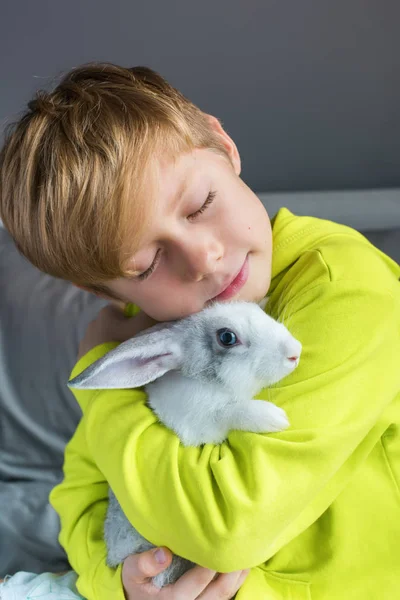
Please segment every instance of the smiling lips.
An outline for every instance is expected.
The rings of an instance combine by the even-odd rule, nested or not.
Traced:
[[[234,278],[229,285],[225,288],[216,296],[211,299],[215,301],[225,300],[235,295],[243,286],[247,282],[249,272],[248,255],[246,255],[246,258],[238,274]]]

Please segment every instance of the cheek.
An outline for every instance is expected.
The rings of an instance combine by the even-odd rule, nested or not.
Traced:
[[[228,234],[235,235],[239,242],[246,243],[251,247],[257,246],[261,237],[263,236],[264,224],[262,220],[262,216],[258,213],[254,211],[254,207],[250,205],[246,208],[242,209],[236,213],[234,217],[231,221],[230,226],[228,230]]]
[[[199,311],[204,307],[202,306],[197,306],[194,308],[188,305],[188,301],[186,299],[186,304],[181,306],[176,302],[170,300],[161,302],[159,299],[158,302],[147,305],[145,303],[143,310],[154,319],[158,321],[171,321],[186,317]]]
[[[155,283],[140,294],[136,294],[137,302],[149,316],[157,320],[162,321],[174,320],[188,316],[202,309],[197,290],[191,291],[188,286],[176,279],[165,274],[161,275]]]
[[[220,229],[226,235],[227,239],[234,237],[240,238],[247,234],[249,225],[252,228],[254,219],[252,213],[252,207],[248,205],[245,200],[242,201],[239,196],[236,202],[231,203],[227,202],[222,208],[217,217],[217,221]]]
[[[267,212],[261,202],[257,198],[257,203],[254,204],[248,214],[247,225],[247,229],[254,240],[263,245],[270,243],[270,239],[272,235],[270,221]]]

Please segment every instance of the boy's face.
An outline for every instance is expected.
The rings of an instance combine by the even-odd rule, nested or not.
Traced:
[[[219,125],[215,124],[224,140],[234,166],[224,157],[205,149],[196,149],[191,153],[181,155],[175,162],[162,159],[156,162],[149,193],[154,195],[157,209],[151,223],[134,256],[134,266],[138,273],[144,273],[154,262],[155,270],[144,280],[137,277],[114,279],[104,283],[123,300],[137,304],[143,311],[157,321],[175,320],[202,310],[239,272],[247,256],[248,262],[248,277],[242,288],[227,300],[260,301],[266,294],[270,285],[272,253],[272,233],[269,217],[262,203],[240,177],[240,159],[235,145]],[[210,193],[216,192],[212,202],[203,206]],[[178,200],[178,191],[185,182],[187,188]]]

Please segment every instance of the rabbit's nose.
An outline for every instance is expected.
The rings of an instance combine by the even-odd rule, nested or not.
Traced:
[[[299,355],[294,355],[287,357],[288,362],[289,360],[290,368],[292,369],[296,369],[299,363]]]
[[[301,343],[297,340],[292,338],[286,342],[283,351],[284,351],[284,355],[287,359],[289,361],[294,364],[298,362],[302,351],[302,347]]]

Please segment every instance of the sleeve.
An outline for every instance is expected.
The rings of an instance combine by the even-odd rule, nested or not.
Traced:
[[[91,458],[87,447],[84,424],[81,420],[74,435],[66,447],[64,462],[64,480],[50,492],[50,502],[60,517],[61,528],[59,541],[66,551],[71,566],[78,573],[77,588],[81,595],[88,600],[125,600],[121,577],[121,565],[117,569],[109,568],[106,564],[106,547],[103,538],[103,527],[108,501],[108,485],[103,475]],[[75,368],[83,369],[107,352],[118,345],[117,343],[107,343],[96,347],[80,359]],[[87,401],[94,392],[88,389],[85,399]]]

